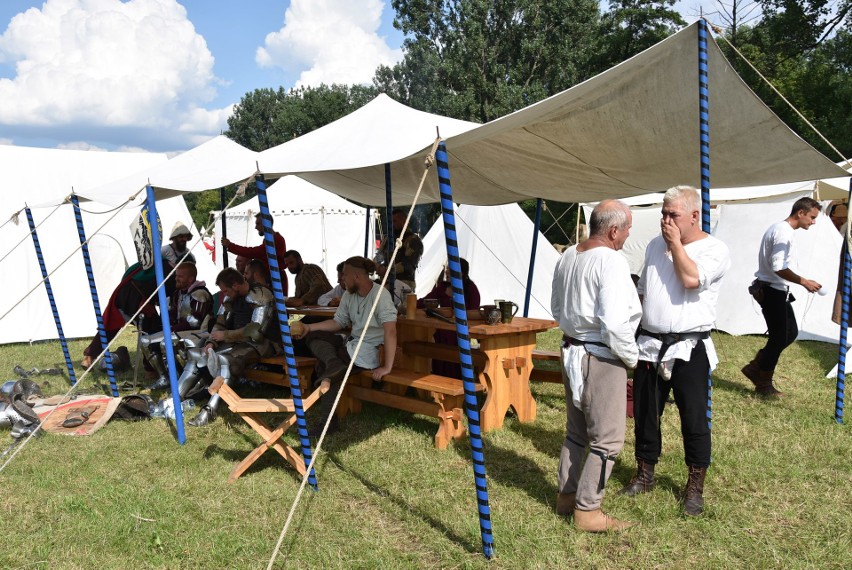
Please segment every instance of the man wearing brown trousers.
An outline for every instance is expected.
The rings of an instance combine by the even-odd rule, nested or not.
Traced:
[[[566,436],[561,450],[558,477],[557,513],[562,516],[573,516],[576,529],[591,532],[619,531],[633,525],[604,514],[601,508],[606,482],[610,475],[617,455],[623,447],[625,433],[627,368],[635,367],[639,355],[634,335],[641,313],[638,295],[632,281],[626,259],[618,253],[629,235],[632,219],[629,209],[622,202],[607,200],[597,205],[590,216],[590,238],[565,252],[557,265],[554,275],[551,310],[565,336],[562,354],[567,413]]]

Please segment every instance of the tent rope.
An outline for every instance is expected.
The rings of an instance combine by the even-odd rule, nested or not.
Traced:
[[[29,237],[32,236],[36,229],[37,229],[49,219],[63,204],[58,204],[43,220],[36,225],[35,229],[29,232],[21,238],[21,240],[12,247],[0,260],[0,264],[18,247]],[[19,214],[25,210],[21,209],[10,217],[3,225],[4,227],[9,221],[13,221],[17,226]]]
[[[543,201],[543,206],[545,211],[549,212],[554,219],[553,223],[545,230],[541,233],[545,234],[551,230],[555,225],[565,237],[570,244],[571,239],[564,230],[558,222],[563,217],[575,206],[580,207],[577,203],[572,204],[558,217],[554,217],[552,210],[548,206],[546,201]]]
[[[19,218],[20,214],[25,210],[22,208],[17,211],[11,214],[9,218],[0,226],[0,230],[1,229],[11,222],[18,226],[19,222]]]
[[[97,357],[93,359],[92,363],[78,379],[77,383],[70,386],[68,390],[63,394],[63,399],[71,395],[77,388],[81,386],[83,381],[96,366],[122,333],[133,324],[144,308],[156,296],[165,283],[176,272],[178,267],[203,240],[199,239],[195,244],[188,248],[186,253],[180,258],[173,269],[164,277],[163,282],[159,284],[144,302],[140,304],[139,308],[118,331],[111,341],[103,349]],[[11,462],[26,446],[29,441],[38,434],[41,428],[39,427],[31,432],[17,447],[9,457],[0,467],[0,474]],[[245,188],[253,178],[253,176],[239,185],[243,190],[243,194],[237,193],[225,208],[230,207],[236,199],[244,194]],[[121,210],[118,211],[87,239],[86,243],[106,226]],[[44,424],[58,409],[58,405],[39,421]],[[145,189],[145,187],[127,200],[121,208],[125,207],[133,201]],[[208,237],[213,227],[218,220],[218,216],[205,233]],[[70,256],[59,265],[64,264]]]
[[[722,29],[718,26],[712,23],[704,16],[701,17],[715,33],[724,40],[727,45],[750,67],[767,86],[787,104],[789,108],[797,114],[797,115],[812,131],[840,157],[847,168],[852,166],[852,162],[823,135],[783,94],[754,66],[736,46],[732,44],[724,34]]]
[[[271,570],[275,562],[307,483],[309,475],[312,471],[321,451],[327,431],[349,378],[353,367],[359,353],[368,329],[366,326],[358,339],[355,349],[344,376],[314,451],[312,459],[306,470],[283,527],[268,563],[267,570]],[[424,161],[424,171],[418,188],[414,196],[403,226],[400,235],[404,235],[409,225],[413,212],[421,193],[430,169],[434,164],[436,151],[442,138],[436,138],[430,151]],[[396,239],[394,249],[388,262],[388,267],[392,267],[395,261],[396,256],[402,245],[402,239]],[[368,322],[372,319],[380,299],[381,295],[376,295],[365,320]],[[378,287],[384,288],[391,271],[386,271]]]

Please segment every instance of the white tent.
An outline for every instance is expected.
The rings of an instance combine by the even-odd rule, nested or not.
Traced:
[[[460,256],[470,263],[470,276],[479,289],[483,305],[493,303],[494,298],[517,302],[522,315],[529,267],[534,225],[517,204],[487,207],[459,205],[456,210],[456,225]],[[543,235],[539,232],[530,304],[529,316],[535,318],[550,318],[550,302],[553,274],[559,255]],[[422,298],[431,290],[446,264],[447,256],[442,221],[438,220],[424,237],[424,252],[416,274],[417,296]]]
[[[336,265],[351,256],[364,255],[366,220],[366,209],[352,203],[297,177],[287,176],[270,185],[267,193],[270,211],[274,219],[274,229],[284,235],[288,248],[299,251],[304,262],[318,264],[326,273],[331,284],[335,285],[337,281]],[[228,238],[237,244],[251,246],[260,245],[263,239],[255,232],[254,219],[259,210],[258,197],[254,197],[228,210],[225,218]],[[371,222],[368,255],[372,258],[375,242]],[[221,221],[215,226],[216,244],[221,243],[222,227]],[[220,255],[216,260],[217,267],[222,268],[222,260]]]
[[[0,344],[58,338],[50,306],[43,285],[25,296],[43,280],[23,211],[15,224],[9,217],[27,204],[59,203],[76,188],[90,187],[140,169],[167,162],[164,154],[97,152],[0,146],[0,177],[3,193],[0,235],[0,270],[6,277],[0,307],[0,315],[10,312],[0,320]],[[103,309],[127,264],[135,262],[136,256],[129,228],[130,220],[139,212],[138,208],[127,208],[102,229],[97,231],[115,212],[101,204],[84,201],[81,205],[100,302]],[[92,336],[96,331],[96,322],[81,252],[77,252],[50,277],[65,335],[70,338]],[[80,245],[71,205],[32,208],[37,231],[48,272],[57,268]],[[189,224],[191,220],[182,197],[164,201],[160,209],[161,220],[167,233],[177,220]]]

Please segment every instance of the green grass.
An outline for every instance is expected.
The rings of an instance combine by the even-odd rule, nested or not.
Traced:
[[[342,423],[342,430],[329,438],[317,464],[320,492],[305,491],[275,567],[281,568],[848,568],[852,562],[852,515],[850,511],[850,428],[833,422],[834,381],[822,378],[836,356],[836,347],[820,343],[797,342],[782,355],[777,382],[787,397],[773,403],[757,399],[739,369],[762,344],[761,338],[715,336],[722,363],[714,375],[713,462],[705,488],[706,514],[697,520],[682,517],[677,496],[686,476],[675,408],[664,414],[664,448],[655,492],[632,499],[614,494],[632,476],[632,420],[628,420],[627,442],[607,487],[606,510],[640,524],[622,535],[583,535],[554,513],[558,456],[564,433],[564,395],[561,385],[535,384],[538,420],[524,425],[509,417],[504,428],[484,436],[496,556],[490,563],[482,557],[469,447],[465,442],[440,452],[431,446],[437,420],[369,405]],[[299,486],[295,473],[275,452],[269,451],[235,484],[226,483],[232,466],[259,443],[259,437],[236,417],[227,413],[212,426],[197,430],[189,427],[186,446],[177,445],[171,426],[162,420],[130,424],[113,421],[91,437],[72,438],[49,435],[33,440],[0,475],[4,545],[0,552],[1,568],[265,568]],[[0,367],[10,379],[12,366],[64,367],[58,343],[0,347]],[[540,347],[555,348],[559,336],[554,331],[540,337]],[[49,394],[67,390],[61,379],[50,376]],[[94,392],[105,377],[83,382],[83,391]],[[74,342],[71,351],[77,361],[84,343]]]

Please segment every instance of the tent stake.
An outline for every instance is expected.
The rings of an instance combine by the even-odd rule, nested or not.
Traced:
[[[448,157],[445,143],[440,142],[436,152],[436,160],[440,188],[442,215],[453,294],[453,306],[458,344],[460,353],[461,369],[465,395],[465,412],[467,416],[478,507],[483,553],[488,560],[492,559],[494,554],[490,508],[480,423],[480,416],[475,389],[469,332],[457,238]]]
[[[61,321],[46,268],[31,210],[27,205],[25,211],[37,257],[41,271],[56,327],[65,359],[70,381],[72,385],[76,385],[77,381],[73,365],[62,326]],[[115,382],[114,377],[110,376],[111,385],[115,396],[117,396],[117,388]]]
[[[313,457],[311,445],[308,434],[292,339],[288,313],[284,300],[281,269],[278,263],[278,259],[272,227],[272,218],[269,208],[266,185],[261,174],[256,177],[257,194],[263,230],[264,242],[275,301],[282,343],[284,350],[291,391],[291,397],[293,401],[297,420],[297,426],[303,458],[306,468],[310,467]],[[314,490],[318,490],[315,470],[311,466],[308,478],[308,482]]]
[[[150,229],[158,296],[163,336],[161,345],[166,354],[170,384],[178,441],[181,445],[185,444],[186,439],[183,410],[181,404],[176,372],[176,363],[172,338],[171,324],[169,319],[168,304],[164,281],[160,223],[157,211],[155,195],[153,187],[149,185],[146,187],[147,199],[146,204],[147,209],[147,219]],[[143,208],[143,214],[146,212],[146,208]]]

